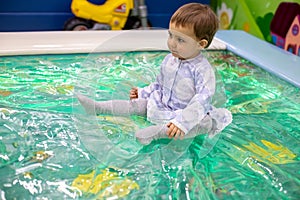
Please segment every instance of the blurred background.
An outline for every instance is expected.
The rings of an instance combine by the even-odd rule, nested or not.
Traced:
[[[296,54],[300,55],[299,45],[300,41],[300,0],[289,0],[287,1],[277,0],[182,0],[144,0],[147,10],[147,14],[146,18],[151,26],[157,28],[168,28],[169,19],[176,9],[184,4],[192,2],[198,2],[210,5],[219,17],[220,23],[220,29],[226,29],[243,30],[263,40],[267,41]],[[74,8],[71,10],[71,4],[76,1],[81,3],[88,2],[99,6],[105,4],[106,0],[53,0],[49,1],[39,0],[28,0],[24,1],[16,0],[0,0],[0,32],[21,31],[56,31],[65,30],[66,22],[72,18],[79,17],[74,15]],[[104,18],[103,13],[99,11],[97,7],[93,7],[78,5],[76,9],[85,9],[86,13],[94,11],[93,17]],[[70,25],[74,26],[74,23],[81,23],[86,24],[88,23],[77,19],[77,21],[72,21]],[[121,0],[110,0],[110,2],[121,2]],[[292,45],[286,41],[296,41]],[[140,0],[132,0],[131,2],[140,2]],[[131,29],[132,24],[126,29]],[[88,30],[95,24],[89,26]],[[107,7],[103,10],[108,11]],[[81,30],[81,26],[78,30]],[[113,30],[120,28],[118,27]]]
[[[40,0],[28,0],[24,1],[16,0],[0,0],[0,25],[0,31],[44,31],[63,30],[64,25],[65,21],[73,16],[71,9],[71,4],[72,0],[52,0],[48,1]],[[182,5],[186,3],[193,2],[200,2],[206,4],[210,4],[210,0],[200,0],[196,1],[186,0],[147,0],[145,1],[147,8],[148,14],[148,18],[151,23],[153,27],[158,27],[167,28],[170,17],[175,10]],[[100,4],[105,2],[105,0],[93,0],[89,2]]]

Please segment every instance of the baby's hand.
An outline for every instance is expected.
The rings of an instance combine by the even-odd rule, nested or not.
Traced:
[[[170,137],[169,138],[175,137],[174,138],[174,139],[181,138],[179,139],[183,139],[185,134],[182,130],[172,123],[170,121],[167,125],[167,127],[170,129],[168,129],[166,134]]]
[[[138,88],[136,87],[132,88],[130,91],[130,96],[129,94],[130,98],[130,99],[134,99],[138,98]]]

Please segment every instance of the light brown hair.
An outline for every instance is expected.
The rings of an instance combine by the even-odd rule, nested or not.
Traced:
[[[205,38],[208,42],[207,47],[209,46],[219,26],[219,22],[217,17],[216,15],[211,8],[207,5],[202,4],[198,3],[189,3],[182,6],[173,14],[171,18],[170,23],[174,23],[177,27],[192,28],[196,37],[199,41]]]

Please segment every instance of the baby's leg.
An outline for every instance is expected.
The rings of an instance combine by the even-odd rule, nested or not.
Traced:
[[[162,124],[164,125],[156,125],[150,126],[146,128],[138,130],[135,135],[138,140],[143,144],[148,144],[153,140],[161,138],[168,138],[168,135],[166,134],[168,129],[167,124]],[[200,122],[202,123],[195,127],[187,133],[184,137],[185,138],[192,138],[200,134],[204,134],[208,133],[212,130],[213,124],[213,119],[208,115]]]
[[[185,135],[185,138],[189,138],[194,137],[200,134],[208,134],[208,137],[212,138],[213,137],[219,133],[227,126],[232,122],[232,117],[231,112],[224,108],[213,108],[211,112],[206,116],[204,117],[200,123],[191,130],[190,130],[188,134]]]
[[[88,114],[106,114],[119,115],[123,115],[128,116],[134,114],[139,115],[146,116],[147,99],[122,100],[115,100],[103,101],[97,102],[83,95],[77,93],[77,97],[80,102],[85,109]]]
[[[201,134],[206,134],[210,132],[213,128],[213,120],[210,115],[206,115],[201,121],[200,124],[197,125],[188,132],[184,137],[185,138],[192,138],[197,136]]]
[[[152,140],[162,138],[166,138],[168,137],[166,133],[167,133],[168,128],[166,124],[162,124],[164,125],[156,125],[150,126],[146,128],[138,130],[135,134],[136,138],[141,142],[139,143],[145,144],[149,144]]]
[[[229,125],[232,121],[232,115],[230,111],[225,108],[213,108],[211,112],[210,111],[210,115],[212,119],[212,128],[210,132],[208,133],[210,138],[211,137],[212,137],[219,133]]]

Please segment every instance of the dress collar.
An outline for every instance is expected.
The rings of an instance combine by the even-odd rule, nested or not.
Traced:
[[[176,62],[180,62],[184,63],[189,62],[187,63],[195,62],[197,60],[198,61],[202,59],[203,55],[202,56],[201,51],[197,56],[189,59],[184,59],[186,60],[180,59],[178,58],[173,56],[174,61]]]

